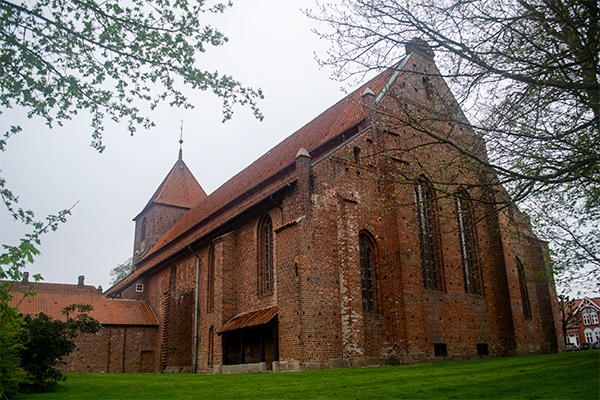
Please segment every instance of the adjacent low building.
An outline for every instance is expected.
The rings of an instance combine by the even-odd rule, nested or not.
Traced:
[[[110,299],[103,295],[101,287],[97,288],[84,284],[84,276],[80,276],[77,284],[64,284],[37,282],[29,282],[27,274],[23,282],[14,282],[9,293],[13,296],[10,305],[17,307],[22,314],[36,315],[42,313],[56,319],[65,321],[66,317],[61,311],[70,304],[90,304],[94,309],[87,314],[99,321],[103,328],[96,334],[80,334],[76,340],[77,350],[65,358],[66,364],[60,368],[65,372],[123,372],[127,373],[154,372],[157,368],[155,362],[155,351],[158,334],[158,323],[147,302],[142,300],[124,300]],[[35,291],[35,295],[23,297],[23,292]]]

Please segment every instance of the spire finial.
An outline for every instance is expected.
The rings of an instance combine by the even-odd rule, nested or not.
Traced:
[[[183,133],[183,117],[181,120],[180,137],[179,142],[180,146],[179,153],[179,160],[182,160],[182,145],[183,141],[182,137]]]

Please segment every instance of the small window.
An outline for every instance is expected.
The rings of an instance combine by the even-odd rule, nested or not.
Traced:
[[[599,321],[598,316],[596,312],[591,312],[593,313],[590,313],[591,320],[591,324],[596,325],[600,324],[599,323]]]
[[[144,290],[144,285],[141,283],[137,283],[136,286],[136,292],[143,292]]]
[[[361,149],[360,147],[354,147],[353,151],[354,153],[354,162],[356,163],[360,163],[360,159]]]
[[[479,343],[475,346],[477,346],[477,354],[483,356],[488,356],[489,354],[489,348],[487,343]]]
[[[593,332],[594,334],[594,342],[596,343],[600,342],[600,328],[596,327],[598,328],[594,328]]]
[[[437,343],[435,344],[434,345],[434,351],[435,357],[445,357],[448,355],[447,350],[447,344],[443,343]]]

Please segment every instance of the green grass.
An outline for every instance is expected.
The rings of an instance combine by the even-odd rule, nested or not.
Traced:
[[[268,373],[248,375],[199,375],[183,374],[179,375],[107,374],[67,374],[67,381],[61,384],[55,393],[23,396],[18,399],[68,399],[72,400],[117,399],[228,399],[242,400],[249,399],[481,399],[576,399],[599,400],[600,350],[522,357],[513,357],[420,365],[278,373]]]

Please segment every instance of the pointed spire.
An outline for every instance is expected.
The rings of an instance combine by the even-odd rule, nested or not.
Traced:
[[[183,117],[181,120],[180,136],[179,143],[180,144],[179,155],[178,160],[182,160],[182,147],[183,141],[182,137],[183,133]]]

